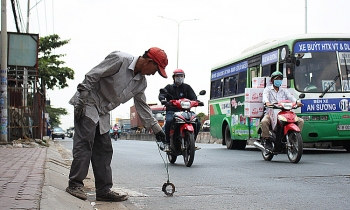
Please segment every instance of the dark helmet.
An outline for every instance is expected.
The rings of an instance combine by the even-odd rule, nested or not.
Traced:
[[[276,78],[279,77],[283,78],[283,75],[280,71],[276,71],[272,73],[271,76],[271,80]]]
[[[185,72],[181,69],[177,69],[173,71],[173,77],[172,75],[173,79],[175,75],[183,75],[185,78]]]

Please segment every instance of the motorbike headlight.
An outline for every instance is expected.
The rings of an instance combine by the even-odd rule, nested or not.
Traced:
[[[289,110],[293,109],[292,108],[292,103],[283,103],[283,105],[284,109]]]
[[[181,103],[181,107],[184,109],[190,109],[190,102],[188,101],[182,101]]]

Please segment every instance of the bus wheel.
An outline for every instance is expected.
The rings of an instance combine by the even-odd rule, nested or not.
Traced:
[[[346,149],[347,152],[350,152],[350,141],[344,141],[343,144],[343,148]]]
[[[245,140],[236,140],[234,141],[233,142],[233,147],[234,149],[243,150],[247,147],[246,146],[247,141]]]
[[[231,138],[229,125],[227,125],[225,129],[224,135],[224,139],[227,149],[233,149],[233,140]]]

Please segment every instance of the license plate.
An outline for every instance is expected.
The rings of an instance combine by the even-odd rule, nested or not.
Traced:
[[[337,130],[350,130],[350,125],[338,125]]]

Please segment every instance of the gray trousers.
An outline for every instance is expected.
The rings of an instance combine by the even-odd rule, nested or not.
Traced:
[[[112,158],[113,152],[112,144],[111,139],[108,132],[104,134],[100,134],[99,129],[99,125],[94,123],[90,118],[84,116],[79,122],[74,121],[74,125],[75,133],[73,139],[73,160],[70,171],[69,178],[69,187],[83,187],[84,185],[83,181],[86,177],[88,173],[90,162],[91,161],[95,179],[96,196],[101,196],[113,186],[112,177],[112,171],[110,166]]]

